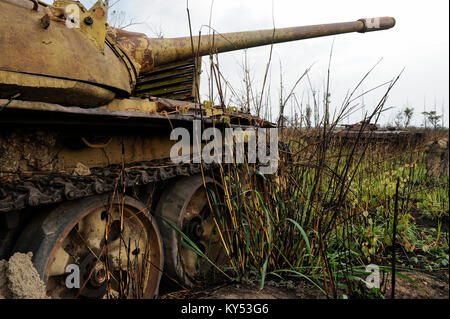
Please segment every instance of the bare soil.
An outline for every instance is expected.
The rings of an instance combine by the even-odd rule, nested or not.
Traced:
[[[402,273],[406,276],[410,278],[413,282],[405,278],[399,277],[397,274],[395,284],[395,299],[449,299],[449,289],[448,272],[447,275],[447,280],[443,281],[442,279],[429,277],[429,275],[417,273]],[[387,276],[385,298],[391,298],[391,275]]]
[[[206,288],[195,288],[191,290],[184,290],[172,292],[161,296],[161,299],[325,299],[326,297],[318,288],[306,282],[300,282],[295,284],[295,286],[291,284],[278,284],[274,282],[270,282],[265,285],[263,290],[259,290],[259,286],[255,283],[248,283],[226,284],[216,287]]]
[[[260,292],[258,285],[245,284],[241,285],[237,285],[219,288],[218,290],[204,293],[196,298],[203,299],[324,299],[327,297],[313,286],[306,285],[302,285],[295,288],[291,288],[283,286],[275,287],[277,286],[267,286]]]
[[[261,292],[257,284],[246,283],[223,285],[216,287],[203,290],[199,288],[191,290],[184,290],[168,293],[162,296],[161,299],[323,299],[328,298],[318,288],[307,282],[296,283],[295,287],[269,283]],[[396,280],[395,299],[449,299],[449,284],[447,275],[447,281],[437,278],[433,278],[426,274],[412,273],[405,273],[414,283],[397,275]],[[391,277],[386,275],[384,291],[384,299],[391,299]]]

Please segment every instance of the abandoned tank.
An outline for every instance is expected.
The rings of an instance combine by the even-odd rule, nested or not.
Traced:
[[[108,2],[98,1],[89,11],[77,1],[55,0],[52,5],[36,0],[0,0],[0,260],[16,252],[32,252],[34,265],[47,286],[49,295],[60,298],[85,297],[90,298],[119,297],[152,298],[157,295],[162,273],[186,286],[195,285],[200,257],[182,245],[183,239],[173,226],[183,231],[193,241],[203,246],[206,255],[217,258],[220,247],[211,214],[203,213],[208,210],[206,188],[221,188],[208,173],[213,165],[202,163],[173,163],[170,159],[170,151],[175,142],[170,139],[170,132],[175,126],[191,129],[193,120],[201,120],[204,126],[262,127],[271,125],[252,116],[198,104],[201,56],[278,43],[353,32],[365,32],[389,29],[395,25],[394,18],[361,19],[357,21],[280,29],[222,34],[213,38],[209,36],[166,39],[152,39],[145,35],[112,28],[107,23]],[[80,288],[67,287],[65,279],[69,265],[78,266],[81,283]],[[230,120],[225,122],[219,119],[226,114]]]

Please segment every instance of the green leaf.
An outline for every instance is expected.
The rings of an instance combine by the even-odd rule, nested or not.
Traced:
[[[214,267],[220,272],[228,278],[228,279],[233,280],[232,278],[227,275],[224,271],[209,259],[194,242],[169,220],[162,216],[158,216],[180,235],[182,236],[185,241],[196,254],[200,256],[206,260]]]
[[[302,228],[300,224],[294,220],[289,218],[288,218],[286,220],[294,224],[294,225],[300,232],[304,240],[307,247],[308,252],[311,257],[312,255],[309,239],[306,233],[303,228]]]

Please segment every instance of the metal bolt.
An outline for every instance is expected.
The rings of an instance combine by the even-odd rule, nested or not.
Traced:
[[[203,229],[201,225],[199,224],[200,225],[196,225],[195,230],[195,234],[197,237],[201,237],[203,233]]]
[[[40,20],[40,24],[43,29],[48,29],[50,25],[50,16],[47,14],[45,14]]]
[[[100,262],[98,262],[94,265],[93,274],[90,281],[91,283],[94,287],[98,287],[102,285],[106,280],[107,279],[106,274],[106,270],[104,264]]]
[[[93,24],[94,22],[92,18],[93,17],[88,16],[84,19],[84,23],[89,26]]]

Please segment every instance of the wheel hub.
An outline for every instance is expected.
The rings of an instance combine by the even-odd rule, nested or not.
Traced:
[[[97,287],[98,287],[102,286],[105,282],[107,278],[106,273],[106,269],[105,265],[101,262],[97,262],[93,268],[93,274],[92,274],[90,282],[92,286]]]
[[[183,285],[192,287],[197,283],[208,279],[213,273],[214,269],[211,265],[211,261],[217,265],[224,265],[224,254],[220,234],[216,227],[222,227],[216,223],[208,198],[210,191],[220,201],[222,187],[211,178],[200,175],[186,177],[173,182],[165,191],[158,203],[156,215],[161,217],[160,228],[165,241],[166,257],[166,268],[171,276],[176,276]],[[184,237],[189,238],[202,253],[190,248]],[[170,221],[185,234],[181,235],[166,221]]]
[[[106,291],[106,283],[107,275],[106,267],[103,261],[97,259],[97,257],[92,254],[88,254],[81,263],[80,268],[80,276],[81,280],[80,285],[80,295],[89,298],[100,298],[105,295]],[[85,284],[83,288],[84,282]]]
[[[188,235],[189,238],[195,242],[197,242],[201,239],[204,232],[204,230],[202,226],[202,220],[198,217],[193,217],[187,224],[184,232]]]

